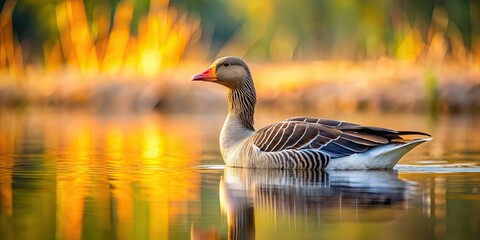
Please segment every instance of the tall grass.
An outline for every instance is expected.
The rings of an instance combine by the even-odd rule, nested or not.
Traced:
[[[94,76],[100,74],[121,74],[150,75],[158,74],[163,69],[178,65],[188,44],[192,39],[193,34],[199,27],[199,20],[188,19],[188,15],[168,6],[168,1],[150,1],[149,12],[138,21],[138,35],[131,34],[132,23],[132,16],[135,9],[132,1],[120,1],[112,13],[109,8],[100,4],[94,9],[91,22],[87,18],[83,1],[71,0],[63,0],[56,3],[55,17],[58,34],[47,39],[43,44],[43,53],[44,59],[39,69],[46,74],[54,73],[65,70],[71,74],[79,74],[83,76]],[[12,13],[17,1],[8,1],[4,4],[1,14],[1,24],[0,69],[14,79],[29,77],[35,76],[25,76],[26,69],[35,67],[39,71],[37,64],[26,65],[22,55],[22,45],[15,36],[12,26]],[[37,70],[35,78],[39,77]]]
[[[260,68],[257,74],[258,93],[267,97],[307,89],[311,86],[343,79],[347,82],[369,84],[368,90],[398,84],[398,80],[406,79],[420,82],[424,90],[420,91],[426,107],[432,111],[438,110],[443,81],[447,74],[450,81],[462,81],[472,76],[455,76],[455,71],[464,74],[472,69],[478,74],[480,63],[480,35],[473,30],[478,28],[479,13],[470,13],[472,30],[471,39],[465,39],[455,22],[451,20],[447,9],[439,5],[434,7],[428,24],[421,20],[409,19],[402,8],[387,14],[378,12],[381,7],[374,7],[353,1],[346,5],[328,2],[340,11],[361,12],[361,25],[365,30],[350,33],[351,26],[337,32],[334,27],[354,22],[356,17],[344,16],[351,22],[343,22],[340,12],[330,13],[330,17],[339,21],[335,23],[328,23],[329,18],[321,18],[324,22],[312,22],[307,26],[284,22],[307,13],[317,15],[314,9],[308,9],[304,3],[302,8],[292,11],[290,2],[281,0],[275,1],[271,0],[252,4],[240,1],[225,2],[241,21],[240,25],[215,55],[235,55],[246,56],[251,63],[262,53],[267,55],[272,62],[282,62]],[[43,51],[38,61],[28,60],[27,55],[31,53],[29,45],[20,41],[12,23],[12,15],[18,2],[14,0],[6,0],[0,13],[0,99],[20,97],[29,101],[45,98],[70,98],[77,102],[85,101],[99,85],[121,79],[135,82],[138,78],[155,79],[163,83],[173,78],[165,76],[165,72],[179,70],[182,79],[187,79],[192,73],[188,66],[178,65],[186,60],[205,60],[208,52],[212,55],[215,28],[199,18],[171,6],[168,0],[150,0],[148,9],[137,21],[138,9],[134,1],[120,0],[117,5],[93,4],[93,11],[87,14],[85,2],[77,0],[65,0],[53,1],[55,33],[40,42]],[[132,88],[127,83],[128,90],[146,92],[153,97],[151,104],[155,105],[159,95],[170,96],[166,88],[159,94],[158,89]],[[311,59],[300,51],[327,60],[321,63],[313,61],[307,64],[303,61],[291,61]],[[323,36],[315,33],[324,26],[336,36]],[[117,96],[118,92],[103,89],[103,93]],[[323,39],[331,39],[333,43],[321,45]],[[218,14],[219,9],[210,9],[209,14]],[[390,36],[386,38],[379,37],[388,30]],[[441,70],[447,64],[450,70],[446,73]],[[187,88],[185,84],[176,84],[176,88]],[[330,46],[329,54],[324,54],[326,46]],[[308,21],[309,17],[304,16],[299,22]],[[472,9],[479,9],[472,0]],[[287,69],[295,74],[284,74]],[[134,97],[141,94],[128,92]],[[279,81],[267,81],[276,77]],[[352,6],[361,8],[352,10]],[[226,16],[231,12],[221,13]],[[368,36],[357,36],[361,33]],[[360,105],[356,102],[352,106]]]

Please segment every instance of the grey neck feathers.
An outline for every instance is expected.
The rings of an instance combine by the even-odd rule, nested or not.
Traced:
[[[254,122],[253,118],[256,101],[256,92],[250,74],[248,74],[246,78],[242,81],[242,85],[235,89],[228,89],[228,93],[229,111],[232,115],[240,119],[243,125],[248,129],[255,131],[253,126]]]

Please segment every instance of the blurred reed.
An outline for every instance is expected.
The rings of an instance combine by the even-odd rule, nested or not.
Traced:
[[[132,15],[135,10],[134,5],[131,1],[120,1],[114,10],[115,16],[110,10],[110,6],[103,4],[96,4],[91,20],[88,20],[83,1],[69,0],[58,1],[55,6],[55,14],[58,36],[52,36],[43,42],[43,66],[37,67],[37,64],[27,65],[22,55],[22,44],[18,41],[12,28],[12,14],[17,1],[5,1],[1,14],[1,43],[0,68],[4,74],[6,69],[10,79],[26,81],[30,78],[38,78],[41,72],[45,75],[54,74],[65,69],[70,74],[77,74],[91,78],[103,73],[112,75],[128,73],[132,75],[136,74],[149,76],[157,74],[164,69],[177,65],[194,33],[199,27],[199,20],[187,19],[187,15],[168,6],[168,0],[154,0],[150,1],[148,14],[142,17],[138,23],[138,34],[132,34]],[[31,75],[25,75],[29,68],[35,68]]]
[[[456,23],[451,20],[448,9],[437,3],[433,8],[430,22],[426,23],[419,18],[409,19],[404,9],[394,9],[396,5],[376,6],[354,2],[328,3],[335,12],[324,18],[308,8],[309,4],[300,4],[297,10],[291,9],[291,5],[281,0],[258,3],[235,1],[221,4],[228,5],[228,13],[242,23],[217,51],[213,45],[215,26],[174,7],[168,0],[150,0],[145,14],[140,14],[138,21],[134,19],[138,11],[135,2],[124,0],[115,5],[107,3],[94,3],[92,13],[87,12],[85,1],[63,0],[53,2],[55,29],[56,33],[41,42],[42,55],[37,62],[27,57],[33,52],[30,46],[20,41],[12,24],[12,14],[19,3],[15,0],[6,0],[0,14],[0,98],[2,105],[67,103],[86,104],[96,103],[100,109],[103,102],[121,102],[120,105],[145,105],[149,108],[167,102],[186,101],[180,97],[191,91],[187,85],[173,80],[178,79],[186,80],[203,66],[205,59],[225,55],[243,55],[253,66],[257,60],[272,61],[255,71],[259,94],[270,102],[280,99],[288,99],[300,103],[313,100],[314,106],[324,104],[325,100],[317,101],[315,96],[324,94],[318,87],[335,88],[334,106],[343,109],[402,109],[439,110],[480,108],[475,102],[480,79],[480,34],[476,33],[479,16],[474,10],[480,7],[471,0],[471,39],[465,39]],[[459,86],[460,91],[473,96],[465,99],[458,98],[457,91],[450,91],[449,84]],[[351,84],[364,86],[344,94],[341,86]],[[321,36],[315,31],[330,27],[332,36]],[[348,23],[356,23],[361,29],[350,33]],[[304,25],[287,22],[298,18],[299,23],[309,22],[304,18],[313,17],[312,21]],[[352,12],[359,20],[351,15],[339,20],[337,14]],[[393,93],[400,82],[405,82],[402,93]],[[293,91],[309,93],[312,97],[298,97]],[[409,97],[410,102],[406,108],[402,101]],[[391,12],[381,12],[382,8],[396,10]],[[389,30],[389,38],[382,37]],[[364,102],[371,97],[376,100]],[[180,94],[171,94],[172,89]],[[398,107],[391,108],[392,103]]]

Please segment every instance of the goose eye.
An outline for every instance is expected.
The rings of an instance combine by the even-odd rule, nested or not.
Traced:
[[[223,66],[225,67],[229,67],[230,65],[230,63],[224,63]]]

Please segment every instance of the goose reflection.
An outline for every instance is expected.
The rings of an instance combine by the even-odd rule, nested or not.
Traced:
[[[225,168],[224,176],[220,182],[220,203],[222,211],[226,214],[228,223],[228,239],[255,239],[255,214],[260,211],[263,219],[273,219],[270,224],[275,225],[277,220],[282,221],[294,222],[300,219],[314,220],[319,223],[337,221],[388,221],[396,218],[405,210],[409,192],[408,182],[400,181],[394,171],[337,171],[331,172],[284,170],[270,170],[231,168]]]

